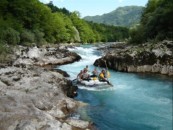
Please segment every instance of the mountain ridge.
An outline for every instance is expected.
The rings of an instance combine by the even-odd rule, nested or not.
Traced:
[[[123,7],[119,7],[116,9],[108,13],[102,14],[104,15],[88,16],[84,17],[83,19],[87,21],[91,21],[97,23],[103,23],[107,25],[121,26],[125,26],[129,27],[139,23],[142,12],[144,8],[143,6],[125,6]]]

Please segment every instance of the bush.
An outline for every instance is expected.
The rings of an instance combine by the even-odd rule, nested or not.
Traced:
[[[25,43],[23,44],[28,43],[33,43],[35,39],[35,35],[31,32],[27,30],[23,30],[20,36],[21,40],[21,43]]]
[[[6,52],[5,42],[1,40],[0,41],[0,55],[1,55]]]
[[[144,42],[144,31],[142,26],[141,25],[131,28],[129,32],[130,36],[129,43],[134,44],[140,44]]]
[[[42,32],[38,30],[35,30],[33,31],[35,35],[35,40],[34,38],[35,42],[39,45],[42,45],[46,43],[46,40],[44,38],[45,34]]]
[[[0,36],[0,40],[4,41],[6,43],[11,45],[15,45],[19,43],[20,41],[20,37],[19,32],[18,32],[12,28],[9,28],[5,29],[5,28],[1,30]]]
[[[8,55],[12,52],[11,49],[4,41],[0,40],[0,63],[4,63],[8,61],[9,60],[9,56]]]

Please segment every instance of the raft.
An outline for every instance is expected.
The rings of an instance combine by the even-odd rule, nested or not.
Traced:
[[[91,78],[91,80],[85,80],[77,79],[77,83],[80,84],[91,87],[94,86],[108,85],[108,83],[106,82],[100,81],[96,78]]]

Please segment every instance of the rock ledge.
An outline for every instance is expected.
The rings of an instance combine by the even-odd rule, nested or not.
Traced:
[[[157,73],[166,75],[173,76],[173,41],[166,41],[166,40],[159,43],[155,44],[148,43],[136,46],[132,46],[124,43],[120,43],[112,44],[112,45],[108,47],[103,47],[107,49],[103,51],[107,54],[101,58],[96,60],[94,64],[94,65],[104,67],[109,66],[107,67],[117,71],[128,72],[140,72],[145,73],[143,72],[152,73]]]

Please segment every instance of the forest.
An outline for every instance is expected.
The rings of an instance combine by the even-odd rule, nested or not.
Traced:
[[[130,35],[129,42],[132,43],[140,44],[148,41],[152,41],[156,42],[161,41],[165,39],[169,40],[173,40],[173,25],[172,27],[173,21],[173,17],[172,19],[173,13],[173,1],[171,0],[149,0],[143,12],[140,22],[140,24],[130,29],[129,34]]]
[[[84,21],[80,17],[79,12],[70,12],[64,8],[61,9],[53,5],[52,1],[51,3],[45,5],[37,0],[28,0],[30,1],[22,0],[1,0],[0,3],[0,43],[3,44],[17,45],[18,44],[23,45],[27,45],[33,43],[33,42],[39,45],[41,44],[50,43],[56,44],[59,43],[69,43],[73,42],[86,43],[105,42],[114,41],[119,41],[123,39],[128,38],[128,28],[122,27],[107,26],[102,24],[96,24]]]
[[[22,45],[29,46],[34,44],[39,46],[45,44],[73,43],[88,43],[105,42],[128,41],[133,44],[140,44],[152,40],[158,41],[165,39],[173,40],[173,25],[172,27],[173,19],[172,20],[173,12],[173,0],[149,0],[146,6],[143,11],[141,18],[140,23],[134,26],[129,28],[120,26],[106,25],[102,23],[95,23],[86,21],[80,18],[80,12],[71,12],[64,8],[59,8],[54,6],[52,2],[45,4],[42,3],[38,0],[28,0],[30,1],[22,0],[1,0],[0,5],[0,56],[4,55],[10,52],[9,46]]]

